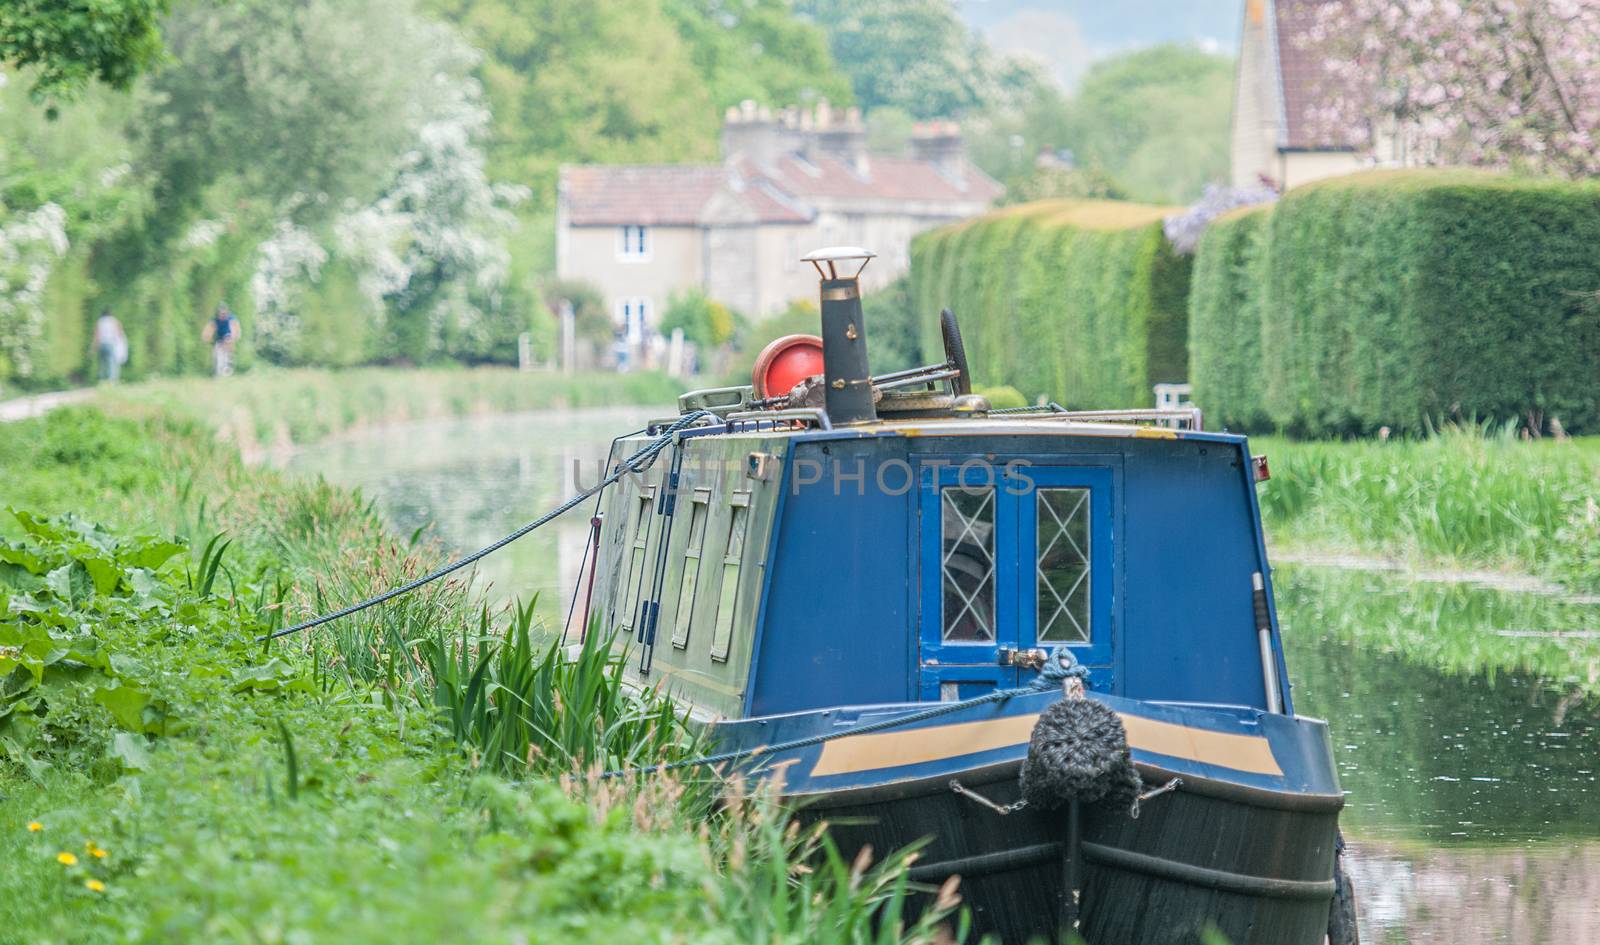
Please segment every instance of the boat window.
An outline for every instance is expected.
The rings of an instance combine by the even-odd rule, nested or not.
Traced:
[[[1042,642],[1087,642],[1090,637],[1090,490],[1085,488],[1038,488],[1035,493],[1038,555],[1036,565],[1037,639]]]
[[[633,523],[633,535],[629,566],[623,571],[617,592],[618,608],[627,607],[619,612],[619,621],[625,629],[633,629],[634,614],[637,604],[636,594],[643,573],[645,552],[648,539],[655,490],[655,486],[644,486],[641,493],[636,499],[636,508]]]
[[[710,655],[714,660],[725,661],[729,654],[740,579],[740,565],[744,548],[750,498],[749,493],[734,493],[730,500],[732,507],[723,564],[723,570]]]
[[[691,498],[691,513],[682,584],[678,598],[671,644],[680,649],[687,647],[697,587],[697,581],[709,509],[710,489],[696,489]]]
[[[941,490],[941,529],[942,639],[946,642],[986,643],[995,640],[995,530],[996,492],[993,487],[979,489],[951,486]]]

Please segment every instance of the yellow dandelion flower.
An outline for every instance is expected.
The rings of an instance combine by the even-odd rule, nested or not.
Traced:
[[[30,821],[27,825],[27,830],[34,833],[42,831],[44,827],[42,823],[38,821]]]
[[[77,864],[78,858],[70,852],[62,851],[58,853],[56,858],[59,863],[65,866],[72,866]]]
[[[105,884],[101,880],[91,878],[85,881],[85,887],[93,892],[100,893],[104,892],[106,888]]]
[[[96,847],[90,851],[92,856],[98,859],[103,859],[107,856],[108,851],[102,848]]]

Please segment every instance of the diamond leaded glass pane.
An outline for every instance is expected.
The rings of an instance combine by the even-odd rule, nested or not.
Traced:
[[[1081,488],[1041,488],[1036,491],[1037,531],[1037,639],[1042,642],[1087,642],[1090,638],[1089,490]]]
[[[992,642],[995,638],[995,489],[948,488],[941,491],[941,531],[943,555],[941,565],[942,602],[942,639],[947,642]]]

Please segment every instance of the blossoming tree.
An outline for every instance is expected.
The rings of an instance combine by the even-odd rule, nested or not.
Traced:
[[[1371,132],[1393,133],[1422,161],[1512,168],[1582,177],[1600,172],[1600,0],[1325,0],[1316,3],[1308,41],[1322,46],[1330,85],[1314,118],[1345,140],[1371,140]]]

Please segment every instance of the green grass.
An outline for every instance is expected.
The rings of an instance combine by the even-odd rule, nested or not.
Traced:
[[[362,425],[446,416],[620,404],[672,404],[683,388],[677,382],[656,373],[567,375],[487,367],[467,369],[260,370],[226,379],[194,378],[159,380],[99,390],[94,403],[114,413],[153,410],[163,416],[191,419],[218,430],[222,437],[246,450],[288,442],[306,443]]]
[[[23,502],[58,516],[16,515],[0,531],[0,884],[0,939],[33,943],[300,942],[932,942],[948,907],[913,923],[900,919],[908,891],[902,854],[875,865],[843,863],[818,835],[797,833],[767,798],[740,798],[712,813],[703,793],[675,778],[599,781],[593,766],[682,756],[696,745],[658,693],[627,694],[618,685],[612,656],[596,644],[570,662],[531,642],[527,610],[487,613],[460,583],[342,629],[267,647],[253,642],[258,633],[433,564],[438,551],[389,535],[365,500],[327,485],[248,468],[203,425],[147,411],[137,420],[76,407],[7,427],[0,443],[0,504]],[[58,514],[70,509],[91,513],[104,527]]]
[[[1276,547],[1295,550],[1355,552],[1407,560],[1422,566],[1484,568],[1536,575],[1584,593],[1600,593],[1600,438],[1525,441],[1510,433],[1510,429],[1450,428],[1426,439],[1300,442],[1274,438],[1253,439],[1252,451],[1269,455],[1273,478],[1258,490],[1268,534]]]

